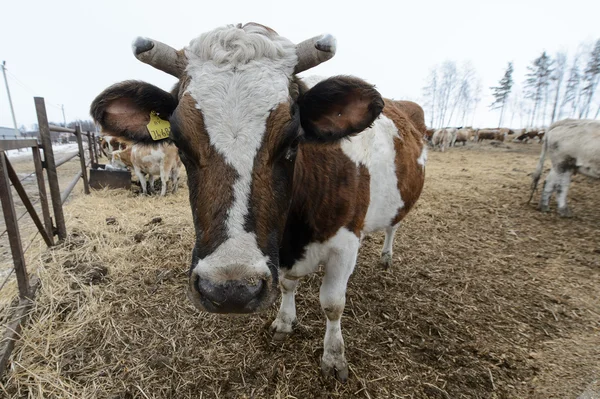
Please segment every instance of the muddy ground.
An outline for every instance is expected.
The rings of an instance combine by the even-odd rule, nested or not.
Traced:
[[[318,375],[325,321],[318,302],[320,275],[314,275],[302,281],[297,298],[299,327],[285,343],[272,343],[267,327],[276,315],[276,305],[264,314],[241,317],[221,317],[197,313],[183,294],[193,237],[186,187],[168,198],[143,198],[115,191],[77,198],[66,208],[72,239],[38,260],[42,285],[35,310],[13,357],[11,373],[3,388],[13,398],[262,398],[575,398],[600,377],[600,183],[577,175],[568,198],[575,217],[563,220],[554,213],[542,214],[526,203],[531,174],[539,156],[540,144],[509,144],[496,149],[487,144],[430,153],[425,189],[417,207],[409,214],[395,237],[393,269],[383,272],[377,263],[383,240],[382,233],[365,238],[356,270],[349,283],[345,313],[342,323],[351,380],[344,385]]]

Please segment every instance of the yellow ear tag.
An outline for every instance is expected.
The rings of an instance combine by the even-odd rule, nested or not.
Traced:
[[[153,140],[160,140],[165,139],[169,137],[171,128],[170,129],[170,124],[168,121],[161,119],[155,111],[150,111],[150,121],[147,125],[147,127]]]

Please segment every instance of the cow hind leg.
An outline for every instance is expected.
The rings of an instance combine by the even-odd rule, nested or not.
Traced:
[[[385,269],[389,269],[392,265],[393,253],[393,243],[396,232],[400,224],[396,224],[395,226],[391,226],[385,229],[385,239],[380,258],[379,263],[380,266]]]
[[[324,376],[334,376],[341,382],[345,382],[348,378],[348,365],[344,352],[344,342],[341,330],[341,319],[345,305],[347,282],[355,266],[359,244],[359,238],[348,232],[342,237],[345,245],[333,248],[325,267],[325,272],[320,290],[320,300],[321,306],[327,318],[326,331],[324,339],[324,350],[321,362],[321,371]]]
[[[549,212],[549,205],[550,199],[553,193],[556,189],[556,186],[558,182],[558,173],[552,168],[549,173],[545,180],[543,185],[541,197],[538,209],[543,212]]]
[[[292,332],[294,324],[296,323],[296,316],[295,295],[298,284],[298,280],[292,280],[282,277],[279,283],[282,294],[281,304],[276,318],[271,325],[270,329],[273,333],[273,341],[283,341]]]
[[[557,209],[559,216],[564,217],[572,217],[572,214],[570,210],[567,205],[567,196],[569,188],[571,181],[571,171],[567,171],[558,175],[556,187],[557,192],[556,196],[558,209]]]
[[[155,176],[150,174],[149,176],[148,183],[148,192],[150,195],[154,194],[155,190],[154,191]]]

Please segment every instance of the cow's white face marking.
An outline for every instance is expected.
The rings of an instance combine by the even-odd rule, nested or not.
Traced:
[[[191,78],[187,90],[196,102],[196,106],[202,113],[210,142],[214,147],[235,170],[239,176],[233,184],[234,201],[227,214],[226,226],[229,239],[212,254],[196,266],[197,272],[208,271],[211,265],[225,267],[241,262],[255,270],[268,271],[264,257],[258,247],[255,234],[244,231],[244,221],[247,214],[254,160],[262,142],[269,113],[280,104],[289,101],[289,85],[297,60],[295,45],[288,40],[261,26],[248,25],[241,29],[233,26],[223,27],[202,35],[191,42],[185,50],[188,61],[187,74]]]

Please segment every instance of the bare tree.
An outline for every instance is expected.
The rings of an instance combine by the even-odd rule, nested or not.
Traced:
[[[552,63],[549,56],[544,52],[540,56],[533,61],[532,65],[528,66],[527,68],[529,72],[526,75],[527,78],[525,82],[526,93],[526,97],[530,99],[533,104],[530,125],[533,125],[539,119],[539,115],[537,113],[542,106],[547,103],[547,88],[550,83],[551,67]]]
[[[437,65],[430,70],[429,75],[427,79],[427,85],[423,89],[423,96],[425,100],[426,107],[430,109],[430,120],[429,127],[434,129],[435,125],[434,124],[436,112],[436,97],[438,93],[438,76]]]
[[[446,117],[449,104],[452,97],[458,81],[457,76],[458,76],[457,71],[456,63],[453,61],[445,61],[441,67],[441,72],[442,76],[440,90],[441,88],[441,103],[442,109],[440,123],[440,127],[447,125],[446,121]]]
[[[499,82],[499,86],[495,87],[491,87],[495,101],[489,106],[493,109],[500,109],[499,127],[502,125],[503,117],[506,103],[511,91],[513,84],[513,80],[512,75],[514,70],[512,62],[509,62],[506,70],[503,77]]]
[[[555,63],[555,67],[553,72],[551,76],[551,80],[554,85],[555,96],[554,97],[554,101],[551,118],[551,123],[553,123],[556,119],[561,87],[563,82],[566,70],[567,60],[567,56],[565,52],[560,52],[556,54]]]
[[[471,124],[473,127],[477,108],[481,100],[482,85],[480,80],[477,80],[473,90],[472,97],[472,117]]]
[[[558,119],[561,119],[563,112],[563,108],[569,104],[571,104],[570,110],[568,112],[568,117],[573,117],[577,110],[578,106],[579,92],[581,77],[579,67],[579,56],[575,55],[572,65],[569,71],[569,78],[568,78],[564,96],[560,107]]]
[[[579,118],[588,117],[592,101],[597,89],[600,79],[600,39],[598,39],[589,57],[586,69],[583,76],[584,86],[581,91],[583,99],[580,109]]]

